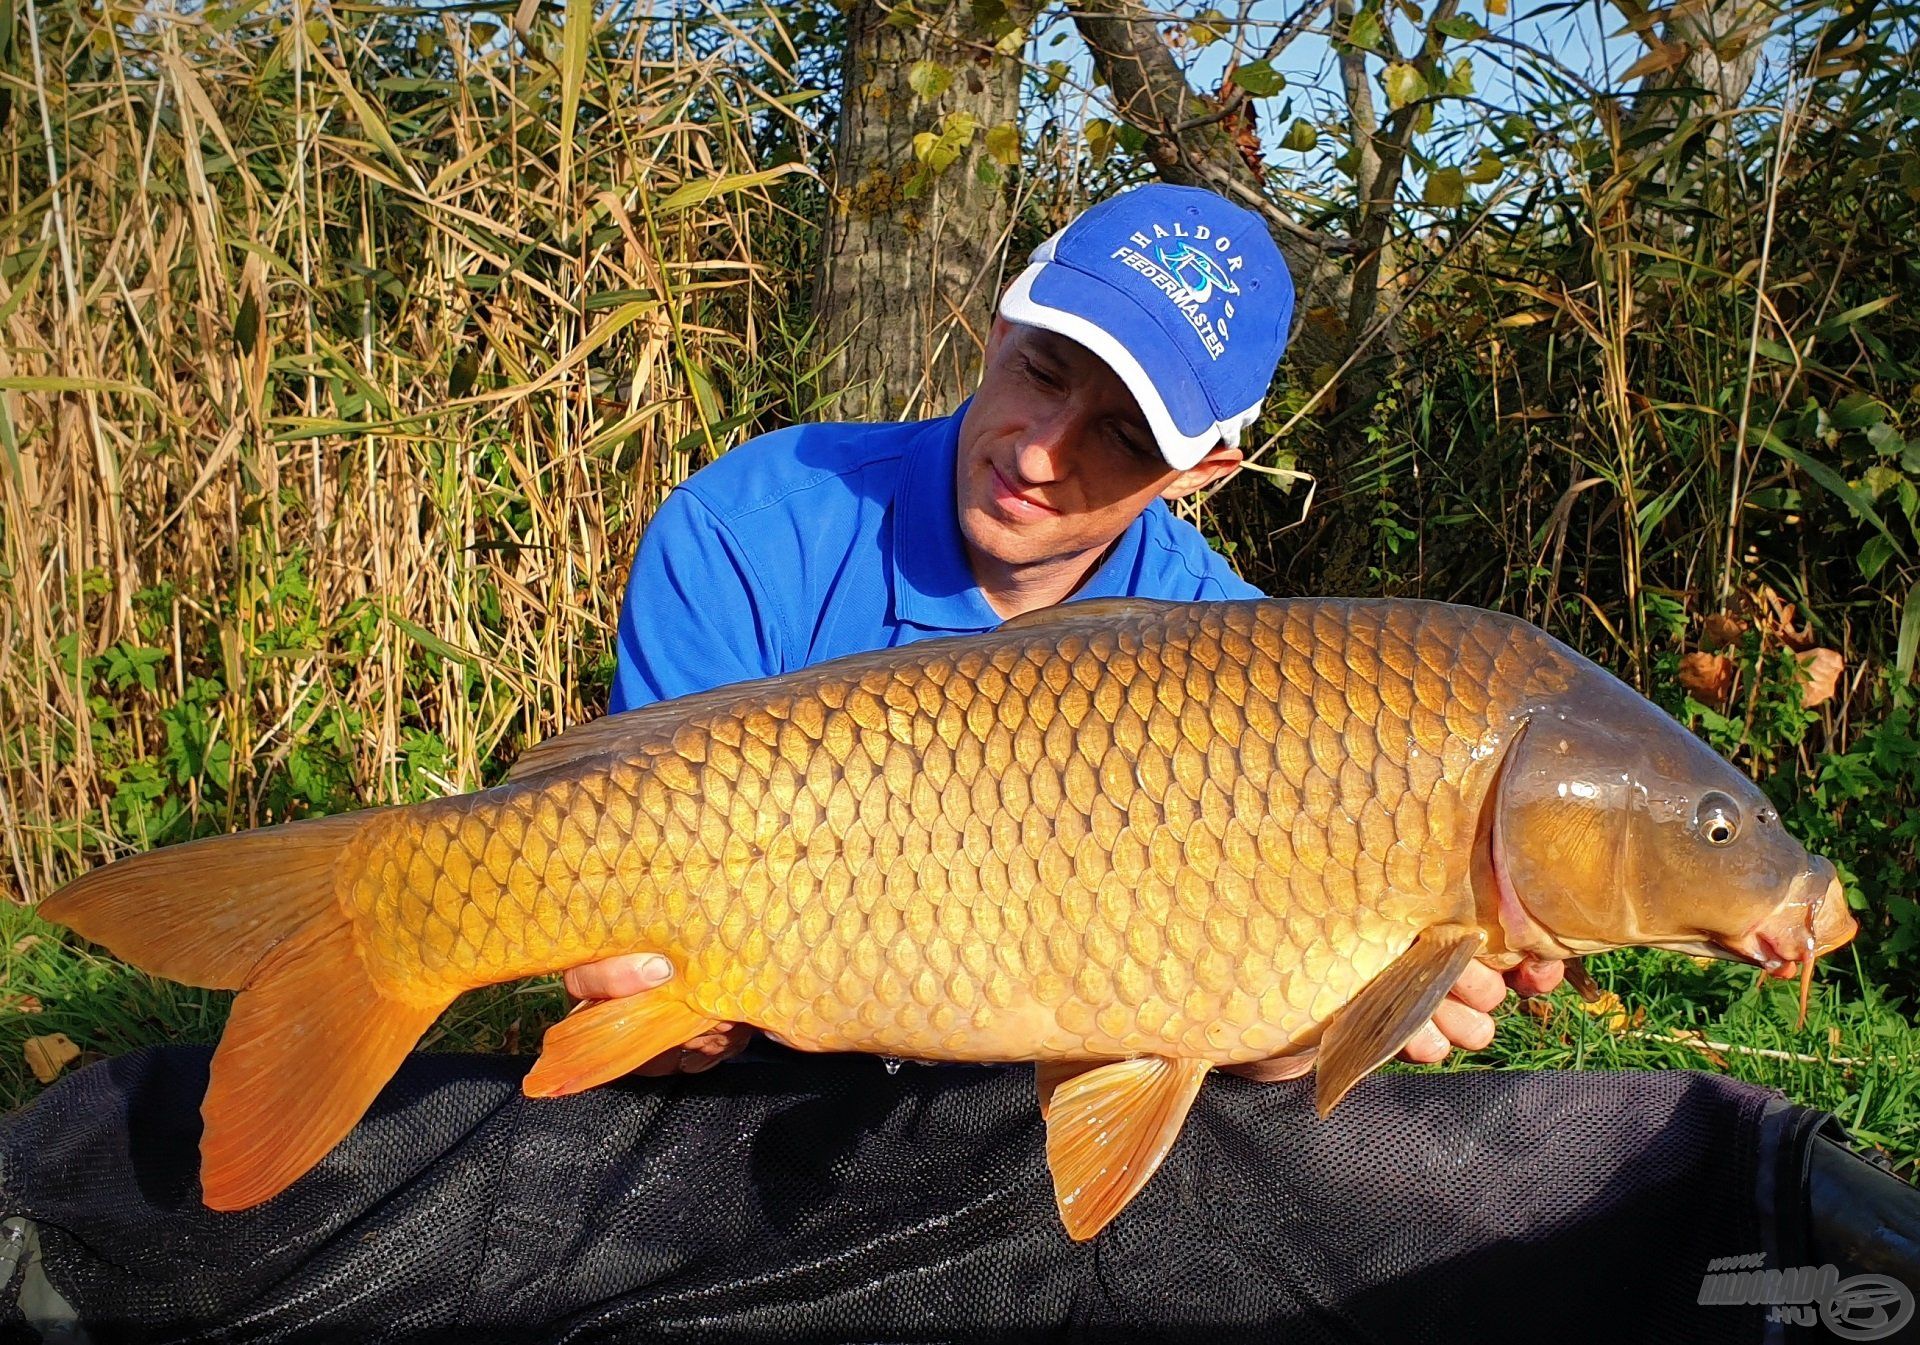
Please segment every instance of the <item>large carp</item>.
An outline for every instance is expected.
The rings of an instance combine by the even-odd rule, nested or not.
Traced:
[[[1563,644],[1519,619],[1444,603],[1313,599],[1192,604],[1096,599],[1026,615],[987,635],[920,642],[613,715],[535,746],[502,785],[470,795],[307,821],[171,847],[94,870],[46,901],[42,912],[157,975],[238,991],[204,1101],[203,1198],[214,1209],[246,1208],[288,1187],[349,1130],[435,1018],[463,991],[638,950],[665,954],[677,974],[659,990],[582,1008],[549,1030],[525,1091],[560,1095],[607,1081],[723,1021],[755,1024],[799,1048],[957,1061],[1036,1061],[1058,1207],[1072,1237],[1092,1237],[1153,1174],[1211,1067],[1288,1057],[1315,1068],[1321,1114],[1416,1031],[1473,957],[1498,966],[1638,944],[1739,959],[1790,976],[1857,932],[1831,865],[1804,852],[1758,789],[1663,712]]]

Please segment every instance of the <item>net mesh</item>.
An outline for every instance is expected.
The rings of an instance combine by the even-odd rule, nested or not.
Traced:
[[[100,1341],[620,1341],[1249,1340],[1321,1343],[1540,1340],[1752,1341],[1763,1338],[1762,1310],[1697,1303],[1709,1259],[1774,1249],[1771,1220],[1755,1197],[1786,1109],[1767,1091],[1694,1072],[1394,1075],[1369,1079],[1325,1122],[1312,1115],[1310,1081],[1270,1086],[1213,1076],[1166,1165],[1112,1227],[1087,1245],[1069,1242],[1055,1217],[1029,1068],[883,1066],[868,1056],[798,1056],[769,1047],[702,1075],[626,1081],[565,1100],[526,1100],[516,1090],[525,1059],[414,1055],[352,1136],[291,1191],[254,1211],[216,1215],[197,1203],[198,1102],[207,1080],[205,1049],[148,1049],[80,1071],[0,1126],[0,1213],[38,1222],[49,1277]]]

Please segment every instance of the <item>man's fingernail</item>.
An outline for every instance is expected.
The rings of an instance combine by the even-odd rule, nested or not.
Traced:
[[[654,988],[670,980],[673,973],[672,965],[669,960],[661,956],[652,956],[647,959],[640,972],[640,978],[646,988]]]

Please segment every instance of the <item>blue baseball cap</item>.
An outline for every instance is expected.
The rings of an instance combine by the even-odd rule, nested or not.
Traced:
[[[1256,420],[1288,338],[1294,300],[1293,280],[1261,217],[1208,190],[1149,183],[1088,208],[1039,248],[1000,302],[1000,314],[1010,322],[1042,328],[1084,345],[1114,370],[1137,399],[1164,458],[1175,469],[1186,470],[1222,441],[1233,446]]]

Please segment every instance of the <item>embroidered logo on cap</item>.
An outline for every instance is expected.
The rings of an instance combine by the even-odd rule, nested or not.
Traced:
[[[1170,252],[1165,246],[1157,247],[1154,252],[1164,268],[1183,283],[1194,303],[1207,304],[1215,287],[1230,295],[1239,295],[1239,288],[1214,260],[1189,243],[1182,242]]]
[[[1226,354],[1229,321],[1236,315],[1231,297],[1242,293],[1230,274],[1243,268],[1243,257],[1232,250],[1231,239],[1216,235],[1205,225],[1196,225],[1191,232],[1179,222],[1169,228],[1157,224],[1128,236],[1133,246],[1120,245],[1108,256],[1145,278],[1174,305],[1197,334],[1210,359],[1217,361]],[[1203,311],[1218,298],[1219,313]],[[1152,248],[1152,256],[1136,250]]]

